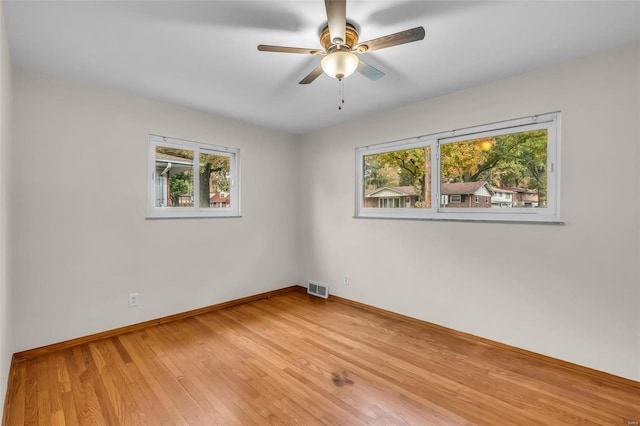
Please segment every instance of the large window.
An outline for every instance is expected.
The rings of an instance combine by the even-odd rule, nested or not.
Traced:
[[[159,136],[151,135],[149,139],[149,217],[226,217],[239,215],[239,194],[238,171],[239,151],[233,148],[214,146]]]
[[[418,137],[407,140],[364,147],[356,149],[357,169],[357,194],[356,217],[376,217],[403,218],[559,222],[559,112],[503,122]]]

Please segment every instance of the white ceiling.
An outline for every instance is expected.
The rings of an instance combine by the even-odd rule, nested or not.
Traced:
[[[363,59],[387,74],[383,79],[372,81],[357,73],[344,80],[345,106],[338,111],[339,82],[323,75],[310,85],[299,85],[298,81],[318,65],[321,57],[256,51],[258,43],[310,48],[319,48],[318,33],[326,19],[323,0],[257,1],[240,0],[226,1],[55,1],[3,0],[5,17],[12,60],[18,66],[126,91],[297,134],[311,131],[362,116],[535,69],[576,57],[640,40],[640,1],[371,1],[347,0],[347,18],[360,27],[360,40],[364,41],[418,26],[425,26],[425,40],[364,54]]]

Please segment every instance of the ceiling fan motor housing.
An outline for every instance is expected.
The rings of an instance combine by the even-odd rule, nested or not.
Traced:
[[[353,48],[358,42],[359,35],[355,27],[351,24],[347,22],[346,27],[345,36],[346,40],[341,45],[337,45],[332,42],[329,32],[329,27],[325,26],[320,35],[320,43],[325,49],[328,52],[332,50],[336,50],[336,47],[340,48],[340,46],[343,46],[349,49]]]

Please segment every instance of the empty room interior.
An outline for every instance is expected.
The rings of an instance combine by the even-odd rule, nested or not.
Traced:
[[[101,425],[318,424],[639,425],[640,415],[640,7],[639,1],[251,1],[0,1],[0,396],[3,425]]]

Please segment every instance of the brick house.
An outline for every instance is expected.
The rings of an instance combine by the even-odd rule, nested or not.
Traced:
[[[441,184],[440,207],[463,208],[491,208],[491,199],[493,191],[487,182],[481,181],[479,182],[468,182],[446,183]]]
[[[539,206],[539,199],[537,191],[519,187],[504,187],[501,189],[506,190],[513,191],[514,194],[513,199],[513,207],[519,207],[530,208]]]
[[[220,191],[222,192],[216,192],[211,194],[210,199],[210,206],[213,208],[226,208],[230,207],[230,192]]]

